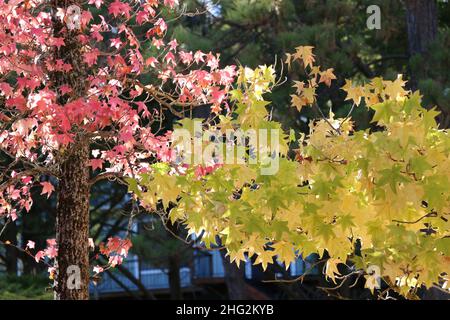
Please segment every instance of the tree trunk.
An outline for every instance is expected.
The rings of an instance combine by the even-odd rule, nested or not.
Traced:
[[[409,45],[409,51],[410,55],[419,54],[424,53],[429,45],[431,43],[435,40],[437,33],[437,5],[435,0],[406,0],[408,37]]]
[[[55,299],[68,300],[85,300],[89,298],[88,288],[89,280],[89,247],[88,243],[89,225],[89,197],[90,193],[88,160],[89,160],[89,143],[81,138],[74,144],[66,152],[63,156],[60,172],[60,179],[57,190],[58,194],[57,206],[56,229],[56,238],[58,245],[57,270],[57,276],[55,290]]]
[[[410,58],[418,54],[422,55],[426,52],[430,44],[436,39],[438,27],[437,5],[435,0],[405,0],[406,8],[407,27],[408,37],[409,54]],[[411,81],[410,85],[413,90],[417,89],[417,76],[415,72],[411,72]]]
[[[169,255],[168,260],[168,272],[170,295],[172,300],[182,300],[183,298],[181,287],[180,268],[181,268],[180,259],[179,255],[175,251],[175,253]],[[165,226],[174,234],[179,235],[179,225],[177,222],[173,223],[169,220]],[[171,238],[169,241],[173,241]]]
[[[249,299],[249,295],[247,293],[247,288],[246,290],[247,285],[245,281],[245,268],[243,263],[241,262],[239,269],[235,263],[230,262],[229,258],[225,257],[225,253],[224,250],[221,250],[222,259],[225,273],[225,281],[227,286],[228,292],[228,298],[231,300],[242,300]]]
[[[170,255],[172,256],[169,256],[169,270],[168,272],[169,284],[171,300],[181,300],[183,299],[181,287],[180,270],[180,265],[178,256],[174,255]]]
[[[89,199],[90,195],[89,174],[89,141],[82,133],[78,133],[70,145],[59,153],[56,160],[59,165],[59,181],[57,191],[56,230],[56,237],[58,248],[58,255],[56,263],[57,275],[55,282],[55,299],[68,300],[84,300],[89,298],[88,288],[89,282],[89,247],[88,243],[89,225]],[[83,61],[82,44],[77,38],[81,31],[77,29],[69,30],[63,21],[57,17],[58,8],[66,9],[71,5],[80,5],[81,1],[52,0],[52,13],[53,37],[63,37],[64,45],[59,48],[54,48],[53,56],[55,60],[60,59],[72,66],[70,72],[55,71],[50,74],[53,89],[56,93],[61,85],[68,85],[72,89],[71,97],[59,95],[56,101],[62,106],[70,100],[86,96],[87,66]]]

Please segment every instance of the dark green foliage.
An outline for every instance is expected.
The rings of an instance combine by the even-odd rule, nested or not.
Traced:
[[[222,53],[222,63],[238,63],[252,67],[262,64],[270,64],[277,63],[277,71],[281,72],[280,58],[284,60],[286,52],[293,52],[295,47],[301,45],[314,45],[318,63],[324,67],[333,67],[338,78],[331,88],[318,93],[320,106],[325,114],[330,110],[339,115],[347,114],[351,104],[345,100],[345,94],[340,90],[346,78],[360,83],[376,76],[394,80],[399,73],[406,74],[420,67],[419,89],[423,91],[428,106],[438,105],[440,111],[448,112],[448,88],[450,83],[447,71],[450,66],[448,53],[449,43],[448,31],[450,12],[448,4],[439,0],[439,38],[430,50],[430,57],[413,58],[409,67],[408,46],[408,39],[406,27],[406,11],[402,1],[394,0],[257,0],[223,0],[217,5],[210,6],[213,1],[190,0],[185,2],[193,13],[205,3],[206,14],[184,18],[183,22],[175,28],[175,35],[191,49],[214,50]],[[295,127],[307,130],[306,124],[301,119],[297,111],[288,108],[288,93],[292,92],[288,81],[276,89],[271,98],[274,102],[273,112],[274,118],[282,121],[286,126]],[[378,5],[381,9],[381,30],[369,30],[365,24],[369,15],[365,12],[370,5]],[[360,129],[368,126],[366,109],[362,108],[352,115]],[[298,70],[288,71],[284,70],[283,76],[291,80],[298,80]],[[301,115],[309,119],[316,116],[311,110],[305,108]],[[448,126],[448,116],[440,118],[441,126]]]
[[[52,291],[48,286],[48,277],[37,275],[24,275],[19,277],[18,276],[7,276],[0,276],[0,300],[49,300],[53,299],[53,295]]]

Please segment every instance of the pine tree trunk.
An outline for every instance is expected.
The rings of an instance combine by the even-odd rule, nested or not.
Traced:
[[[426,51],[429,45],[435,40],[437,33],[437,5],[435,0],[406,0],[408,37],[409,49],[410,55],[420,54]]]
[[[85,300],[89,298],[88,288],[89,280],[89,246],[88,242],[89,228],[89,197],[90,193],[88,161],[89,159],[89,144],[81,139],[71,147],[71,148],[64,153],[60,171],[60,179],[57,190],[58,194],[57,204],[56,231],[56,238],[58,245],[57,270],[57,276],[55,290],[55,299],[64,300]]]
[[[406,8],[407,26],[408,38],[409,54],[410,58],[426,53],[429,46],[436,38],[438,28],[437,5],[435,0],[405,0]],[[410,81],[409,85],[411,89],[415,90],[417,89],[419,77],[418,70],[411,70]]]

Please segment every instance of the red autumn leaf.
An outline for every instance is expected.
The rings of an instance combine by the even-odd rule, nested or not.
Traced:
[[[42,182],[39,184],[41,184],[43,188],[42,189],[41,195],[43,195],[47,194],[47,198],[49,198],[53,191],[55,190],[53,185],[49,182]]]
[[[117,0],[110,4],[110,5],[108,8],[108,12],[114,16],[115,17],[116,17],[122,14],[126,16],[127,20],[128,19],[130,18],[130,14],[131,6],[130,8],[129,4],[120,2],[120,1]]]
[[[90,166],[91,166],[93,171],[97,169],[100,169],[100,171],[103,167],[103,160],[101,159],[90,159]]]

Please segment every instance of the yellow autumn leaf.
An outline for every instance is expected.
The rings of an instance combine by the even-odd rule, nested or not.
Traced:
[[[347,92],[347,98],[344,100],[353,100],[356,105],[358,106],[361,102],[361,98],[364,97],[364,88],[359,86],[353,86],[353,84],[351,80],[346,80],[346,84],[342,87],[343,90]]]
[[[325,273],[326,279],[331,279],[336,285],[336,276],[340,276],[341,275],[339,271],[337,266],[342,263],[339,259],[329,258],[326,263]]]
[[[396,100],[403,100],[403,98],[407,95],[407,91],[404,88],[407,82],[402,79],[402,75],[399,75],[395,81],[384,81],[385,87],[384,91],[385,95],[388,95],[391,99]]]
[[[307,105],[307,100],[302,97],[295,95],[291,95],[291,104],[296,107],[299,112],[300,112],[303,107]]]
[[[320,78],[319,83],[325,83],[329,88],[331,85],[331,81],[336,79],[336,77],[333,72],[335,70],[332,68],[327,69],[327,70],[320,73]]]
[[[258,256],[257,257],[254,264],[256,265],[261,264],[262,267],[264,271],[267,269],[267,265],[273,263],[273,259],[274,253],[273,251],[266,250],[262,250],[262,251],[257,253]]]
[[[296,257],[295,253],[294,252],[292,244],[289,243],[285,241],[279,241],[272,245],[272,246],[275,250],[275,254],[278,256],[278,260],[282,261],[285,265],[286,270],[288,269],[291,263],[295,261]]]
[[[300,46],[296,48],[296,51],[294,55],[294,60],[299,60],[303,61],[305,68],[309,66],[313,68],[313,64],[315,61],[315,56],[312,51],[315,48],[312,46]]]

